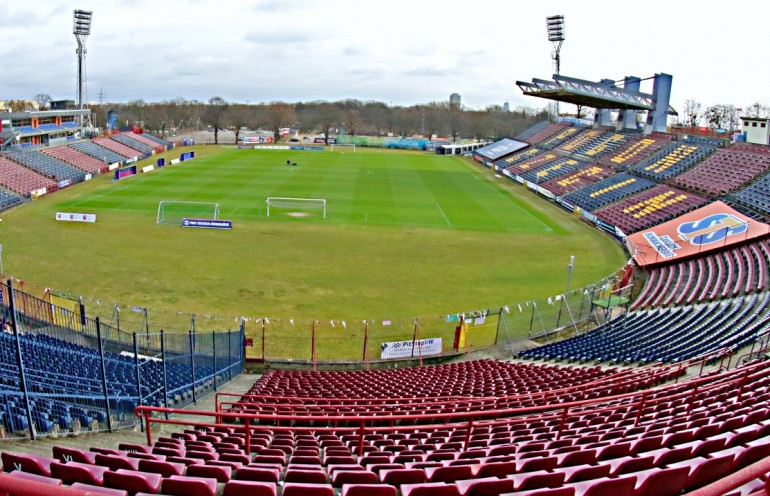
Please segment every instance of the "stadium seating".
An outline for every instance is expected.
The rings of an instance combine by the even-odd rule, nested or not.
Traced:
[[[101,161],[106,164],[123,163],[128,157],[115,152],[110,149],[101,146],[90,140],[72,143],[70,146],[75,149],[93,157]]]
[[[706,199],[694,194],[668,187],[664,185],[658,185],[606,207],[600,208],[594,212],[598,218],[621,229],[626,234],[630,234],[669,220],[708,203]]]
[[[733,147],[717,151],[687,172],[676,177],[675,182],[679,186],[713,195],[721,195],[735,190],[770,169],[770,155],[745,152]]]
[[[632,135],[599,129],[592,129],[582,132],[575,138],[566,142],[557,148],[561,151],[570,154],[575,154],[584,157],[589,160],[597,160],[601,157],[614,151],[621,147]]]
[[[564,130],[564,128],[569,127],[569,124],[561,123],[552,123],[544,121],[533,126],[516,137],[517,140],[532,144],[537,144],[557,133]]]
[[[618,173],[565,195],[565,199],[571,203],[591,212],[595,211],[604,206],[653,187],[654,183],[645,179],[639,178],[623,173]]]
[[[575,171],[558,178],[553,179],[540,184],[540,186],[552,192],[557,196],[561,196],[615,174],[614,170],[595,164],[585,166]]]
[[[110,138],[102,137],[104,138],[94,138],[92,141],[96,144],[102,147],[110,150],[124,157],[123,159],[137,157],[143,158],[145,154]]]
[[[690,141],[684,142],[672,142],[647,159],[640,162],[632,168],[637,174],[647,177],[656,181],[661,182],[679,174],[691,168],[708,156],[718,147],[719,143],[712,141]]]
[[[87,172],[93,174],[97,174],[107,170],[107,165],[102,161],[68,146],[58,146],[43,150],[43,152],[51,156]]]
[[[571,126],[572,127],[566,127],[549,137],[539,142],[532,142],[540,148],[550,150],[557,147],[568,140],[573,138],[585,130],[585,129]]]
[[[545,152],[526,160],[507,166],[506,170],[512,174],[517,175],[521,175],[527,172],[529,172],[547,165],[560,159],[559,156],[552,152]]]
[[[155,149],[156,148],[138,140],[133,137],[126,134],[117,134],[110,136],[110,139],[127,146],[135,150],[141,154],[144,155],[152,154]]]
[[[521,173],[522,178],[538,185],[552,179],[558,178],[575,171],[584,164],[572,158],[560,158],[542,167],[536,169]]]
[[[148,134],[138,134],[131,132],[127,132],[120,135],[128,137],[145,144],[158,152],[164,151],[170,148],[172,144],[164,140]]]
[[[735,350],[751,342],[761,333],[770,329],[770,319],[767,314],[770,293],[765,292],[704,304],[627,312],[587,333],[562,341],[549,344],[523,352],[522,357],[579,361],[597,361],[622,363],[677,362],[726,348]]]
[[[598,158],[598,162],[619,170],[624,170],[654,154],[673,139],[673,135],[664,133],[653,133],[643,137],[639,135],[631,135],[627,137],[626,141],[619,146],[608,153],[602,155]]]
[[[40,174],[57,182],[68,181],[71,183],[82,182],[85,178],[85,171],[74,167],[67,163],[39,151],[14,152],[8,156],[10,159],[32,169]]]
[[[530,159],[543,153],[543,150],[535,147],[528,147],[528,148],[512,154],[502,159],[496,161],[495,163],[499,168],[505,169],[520,162]]]
[[[770,361],[755,361],[732,370],[722,370],[637,393],[598,398],[582,403],[557,402],[555,410],[541,403],[539,412],[512,411],[492,421],[474,424],[452,422],[427,425],[377,427],[367,429],[364,448],[394,448],[357,454],[361,438],[354,428],[291,428],[259,427],[252,429],[249,447],[242,426],[200,426],[155,439],[153,451],[170,445],[186,456],[201,451],[224,457],[224,452],[239,452],[249,463],[233,466],[228,480],[191,474],[222,467],[212,459],[181,466],[181,472],[162,474],[145,470],[110,469],[98,465],[75,461],[61,462],[42,456],[17,455],[5,452],[2,456],[4,472],[21,472],[32,480],[82,487],[113,489],[139,495],[152,493],[175,494],[274,496],[281,486],[284,494],[333,496],[338,491],[346,495],[449,494],[453,495],[517,494],[595,494],[674,495],[696,489],[770,455]],[[294,463],[288,453],[317,452],[325,459],[332,451],[350,453],[346,465]],[[284,453],[266,470],[261,458],[274,451]],[[394,462],[404,452],[410,450],[425,461]],[[270,473],[270,480],[251,480],[250,473]],[[132,453],[112,450],[110,457],[129,457]],[[141,464],[168,462],[140,459]],[[91,452],[109,451],[94,446]]]
[[[733,193],[729,198],[736,204],[736,208],[745,212],[747,208],[749,214],[755,212],[759,214],[759,220],[763,220],[770,217],[770,175],[764,174],[747,186]]]
[[[661,306],[688,304],[765,290],[768,286],[768,272],[770,268],[770,246],[766,239],[725,250],[712,252],[697,258],[652,268],[649,272],[649,279],[644,289],[636,299],[632,308],[645,308]]]

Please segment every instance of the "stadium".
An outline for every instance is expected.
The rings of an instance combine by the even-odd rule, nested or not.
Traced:
[[[641,78],[591,81],[559,75],[557,49],[554,79],[516,82],[524,96],[594,109],[592,119],[556,114],[493,140],[453,140],[421,136],[362,136],[326,126],[239,137],[236,125],[233,143],[201,143],[204,133],[155,133],[141,126],[120,126],[114,113],[98,133],[89,121],[95,115],[82,104],[0,114],[0,181],[2,304],[0,495],[389,496],[770,495],[770,201],[770,119],[744,115],[731,131],[670,127],[672,75],[654,74],[650,93],[641,91]],[[75,11],[75,35],[87,36],[90,11]],[[563,42],[559,15],[547,19],[549,41]],[[85,51],[79,38],[79,69]]]

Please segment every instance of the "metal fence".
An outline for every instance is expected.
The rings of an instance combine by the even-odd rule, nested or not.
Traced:
[[[346,320],[293,319],[262,317],[203,315],[125,305],[109,304],[86,298],[75,299],[56,295],[44,289],[25,286],[25,292],[40,294],[43,301],[68,310],[60,319],[78,320],[81,313],[91,319],[100,318],[112,341],[118,341],[133,346],[131,338],[134,334],[154,336],[152,349],[161,350],[160,333],[164,332],[167,340],[174,340],[171,349],[179,349],[181,340],[190,348],[186,337],[239,328],[243,331],[242,354],[247,362],[283,362],[309,365],[346,363],[363,365],[397,358],[418,360],[426,357],[472,352],[499,345],[511,350],[511,355],[522,346],[521,342],[532,339],[547,340],[569,333],[583,332],[588,326],[602,322],[613,315],[613,308],[626,308],[632,287],[621,287],[624,273],[620,271],[593,284],[553,296],[493,308],[426,317],[392,319]],[[206,348],[213,351],[235,346],[233,337],[229,344],[222,342],[208,344]],[[174,355],[167,359],[168,363],[183,363],[188,355]],[[196,340],[193,346],[202,346],[203,342]]]
[[[127,331],[88,316],[82,303],[60,298],[41,298],[18,289],[19,284],[10,280],[0,286],[2,297],[2,333],[0,337],[0,392],[3,402],[0,436],[7,438],[53,436],[89,431],[110,430],[136,425],[133,409],[139,405],[181,407],[193,402],[201,395],[214,390],[243,370],[243,326],[230,330],[192,330],[182,333],[152,331],[148,325],[142,330]]]

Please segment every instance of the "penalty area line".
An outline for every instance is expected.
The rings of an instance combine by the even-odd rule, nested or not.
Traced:
[[[445,213],[437,201],[436,203],[435,203],[446,222],[448,226],[453,227],[453,225],[450,221]]]

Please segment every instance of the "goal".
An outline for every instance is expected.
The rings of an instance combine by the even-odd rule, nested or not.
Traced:
[[[309,215],[308,210],[321,211],[323,219],[326,219],[327,209],[327,204],[326,199],[302,198],[278,197],[267,197],[266,201],[267,207],[267,217],[270,217],[272,209],[288,210],[287,215],[298,216],[304,216]]]
[[[344,149],[347,148],[352,148],[353,153],[355,153],[356,149],[356,145],[354,144],[336,144],[332,143],[330,146],[330,151],[335,151],[335,147],[339,149],[340,148]]]
[[[184,218],[219,220],[219,215],[220,207],[219,203],[209,202],[175,201],[160,201],[157,214],[157,224],[181,225]]]

